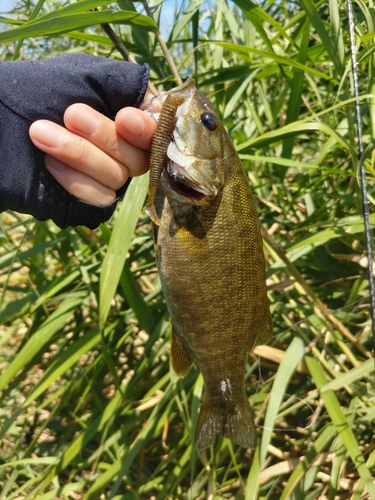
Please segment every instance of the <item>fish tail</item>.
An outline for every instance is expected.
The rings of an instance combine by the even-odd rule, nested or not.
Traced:
[[[196,431],[196,445],[197,449],[201,450],[215,443],[217,437],[225,436],[233,442],[247,448],[255,448],[257,444],[257,435],[252,411],[245,393],[239,402],[229,408],[227,404],[220,405],[220,406],[212,404],[206,392],[204,391]]]

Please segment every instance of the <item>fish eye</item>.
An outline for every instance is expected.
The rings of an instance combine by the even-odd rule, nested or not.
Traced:
[[[218,124],[216,116],[213,113],[209,112],[205,112],[201,115],[200,119],[202,123],[208,130],[213,131],[217,128]]]

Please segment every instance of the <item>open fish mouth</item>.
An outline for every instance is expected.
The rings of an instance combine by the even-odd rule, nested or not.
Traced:
[[[212,198],[212,194],[207,190],[203,187],[199,186],[190,178],[186,174],[185,169],[170,159],[167,163],[167,170],[169,182],[171,189],[177,193],[191,200],[196,202],[203,201],[207,201],[207,198]]]
[[[197,204],[202,204],[206,203],[212,199],[212,192],[203,186],[198,184],[195,180],[190,177],[187,170],[196,160],[194,157],[181,154],[173,140],[168,147],[167,156],[167,164],[166,168],[168,176],[169,183],[172,190],[187,199],[192,203]]]

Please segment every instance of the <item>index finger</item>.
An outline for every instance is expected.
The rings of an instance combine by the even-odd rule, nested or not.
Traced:
[[[149,150],[155,126],[151,118],[141,111],[134,108],[123,108],[130,110],[125,115],[124,119],[120,119],[119,126],[113,121],[105,116],[86,105],[78,103],[70,106],[66,111],[64,115],[64,122],[68,130],[86,139],[104,153],[108,155],[127,167],[131,176],[139,175],[146,172],[148,168],[149,156]]]

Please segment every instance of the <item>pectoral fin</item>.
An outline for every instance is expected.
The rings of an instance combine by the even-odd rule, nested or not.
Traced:
[[[160,226],[161,223],[156,211],[155,207],[153,203],[153,199],[152,199],[145,205],[144,209],[147,214],[155,225]]]
[[[171,357],[172,367],[177,376],[183,377],[186,375],[192,363],[192,358],[186,350],[179,336],[175,332],[172,325],[171,346]]]
[[[155,259],[157,266],[158,264],[158,244],[157,244],[159,228],[156,224],[153,224],[153,237],[154,247]]]

